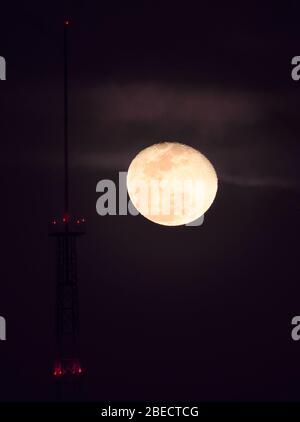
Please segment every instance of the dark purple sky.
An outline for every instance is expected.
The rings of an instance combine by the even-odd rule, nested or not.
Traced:
[[[300,84],[291,80],[291,58],[299,54],[298,9],[295,1],[268,3],[248,1],[239,4],[195,3],[154,2],[94,4],[84,3],[79,7],[31,2],[22,6],[13,2],[1,5],[0,28],[0,54],[7,59],[7,81],[1,83],[1,102],[2,260],[0,278],[0,315],[6,316],[8,340],[0,343],[0,400],[49,400],[54,397],[50,373],[54,357],[55,277],[55,248],[47,233],[49,219],[62,212],[63,69],[62,21],[66,14],[71,18],[70,96],[71,190],[73,212],[86,216],[88,232],[79,242],[79,275],[82,353],[87,371],[86,398],[90,400],[299,400],[299,345],[290,338],[291,318],[300,313],[300,289],[298,279],[298,248],[300,175],[298,167]],[[205,217],[204,225],[198,228],[171,228],[154,225],[141,217],[101,217],[96,214],[96,183],[103,178],[117,179],[119,171],[125,171],[134,155],[144,147],[161,140],[178,140],[198,148],[215,164],[221,185],[214,204]]]

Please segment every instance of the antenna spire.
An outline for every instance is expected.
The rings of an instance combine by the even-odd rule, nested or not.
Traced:
[[[67,218],[69,214],[69,167],[68,144],[68,34],[69,20],[65,20],[64,23],[64,212]]]

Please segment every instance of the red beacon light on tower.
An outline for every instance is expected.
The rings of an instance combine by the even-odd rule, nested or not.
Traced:
[[[83,370],[81,366],[80,361],[77,359],[69,358],[65,358],[63,359],[55,362],[55,364],[53,372],[54,377],[59,378],[63,376],[79,376],[83,375]]]
[[[55,365],[54,369],[53,374],[55,377],[60,377],[64,374],[63,373],[62,367],[60,362],[56,362]]]
[[[82,371],[83,372],[80,364],[77,360],[73,365],[71,369],[72,375],[76,375],[78,376],[82,375]]]
[[[70,235],[73,233],[74,234],[83,234],[85,231],[85,225],[86,221],[85,218],[81,217],[72,217],[68,214],[64,214],[61,218],[56,218],[56,217],[51,220],[50,229],[50,235],[58,235],[65,232],[67,230]]]
[[[69,215],[68,214],[64,214],[62,219],[63,223],[69,223],[70,219]]]
[[[84,224],[85,222],[85,218],[79,218],[76,220],[76,224],[80,225],[78,224]]]

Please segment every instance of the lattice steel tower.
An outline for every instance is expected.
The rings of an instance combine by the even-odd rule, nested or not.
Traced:
[[[59,396],[63,399],[77,399],[80,391],[80,387],[82,379],[84,373],[80,358],[79,341],[79,318],[78,295],[77,272],[77,254],[76,245],[78,237],[84,234],[85,230],[85,219],[81,217],[72,217],[69,210],[69,165],[68,142],[68,40],[69,20],[64,21],[64,211],[62,217],[53,219],[50,225],[50,236],[55,237],[57,249],[57,281],[56,326],[56,357],[53,371],[53,375],[57,383]]]

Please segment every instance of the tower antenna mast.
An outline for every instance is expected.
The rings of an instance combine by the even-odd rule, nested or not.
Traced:
[[[69,215],[69,164],[68,143],[68,110],[68,50],[68,38],[69,20],[65,20],[64,25],[64,210],[66,217]]]
[[[70,214],[69,191],[69,126],[68,118],[69,114],[68,99],[68,33],[70,24],[69,20],[65,20],[64,23],[64,211],[62,217],[52,219],[49,235],[55,237],[57,248],[57,285],[56,308],[56,357],[53,372],[53,376],[57,382],[59,399],[76,399],[79,395],[82,377],[84,371],[81,363],[79,347],[79,305],[77,275],[77,238],[85,233],[85,219],[81,217],[76,217]]]

